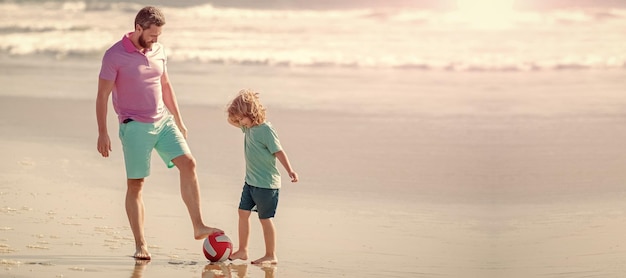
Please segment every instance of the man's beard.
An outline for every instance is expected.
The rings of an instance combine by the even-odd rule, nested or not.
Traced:
[[[144,40],[142,35],[141,34],[139,38],[138,37],[138,42],[141,47],[147,49],[151,48],[151,47],[153,43],[151,42],[149,43]]]

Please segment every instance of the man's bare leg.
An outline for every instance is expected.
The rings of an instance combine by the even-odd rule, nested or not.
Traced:
[[[222,230],[206,226],[203,222],[201,212],[199,186],[196,171],[196,164],[195,160],[191,154],[185,154],[175,158],[172,161],[178,168],[180,172],[180,189],[182,198],[187,207],[192,223],[194,231],[194,238],[200,240],[215,232],[223,232]]]
[[[137,259],[146,260],[150,260],[151,256],[148,250],[144,235],[144,205],[142,197],[142,190],[144,182],[144,179],[127,179],[127,190],[125,202],[125,206],[130,225],[135,241],[136,247],[136,251],[133,256]]]
[[[238,230],[239,243],[238,250],[233,253],[229,258],[230,260],[234,260],[238,259],[243,260],[248,260],[248,246],[250,226],[249,219],[251,212],[246,210],[239,209],[238,212],[239,217]]]
[[[263,230],[264,238],[265,242],[266,252],[265,256],[252,262],[252,264],[277,264],[278,260],[275,253],[276,241],[276,235],[275,228],[271,217],[266,219],[260,219],[261,225]]]

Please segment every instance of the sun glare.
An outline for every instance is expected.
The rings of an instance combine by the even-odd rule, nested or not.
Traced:
[[[510,25],[514,16],[515,12],[513,8],[514,0],[457,0],[457,9],[456,11],[461,19],[476,27],[485,28],[493,28],[495,29],[504,28]]]

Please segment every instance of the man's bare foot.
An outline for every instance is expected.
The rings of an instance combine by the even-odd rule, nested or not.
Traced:
[[[240,250],[239,250],[230,255],[229,257],[228,260],[235,260],[239,259],[242,260],[246,260],[248,259],[248,255],[246,251]]]
[[[200,240],[208,237],[209,235],[217,232],[224,233],[223,231],[219,229],[206,226],[203,226],[196,229],[194,229],[194,237],[196,240]]]
[[[151,260],[151,256],[149,252],[148,251],[146,246],[138,246],[134,255],[133,256],[135,259],[140,260]]]
[[[251,262],[253,264],[277,264],[278,262],[277,258],[274,256],[265,256],[261,258]]]

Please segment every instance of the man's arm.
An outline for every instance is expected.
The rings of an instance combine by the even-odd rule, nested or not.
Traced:
[[[279,152],[274,153],[275,156],[280,162],[288,173],[291,179],[291,182],[297,182],[298,180],[298,176],[296,172],[292,169],[290,163],[286,154],[283,150],[277,151]]]
[[[163,100],[165,105],[169,111],[174,117],[177,125],[179,129],[185,138],[187,138],[187,130],[183,122],[182,117],[180,113],[177,101],[172,84],[170,83],[169,78],[166,71],[161,77],[161,84],[162,88]]]
[[[98,89],[96,101],[96,114],[98,129],[98,134],[97,149],[100,154],[104,157],[108,157],[110,151],[112,151],[110,139],[108,134],[107,121],[107,116],[108,100],[112,90],[114,86],[114,81],[104,79],[100,78],[98,82]]]

